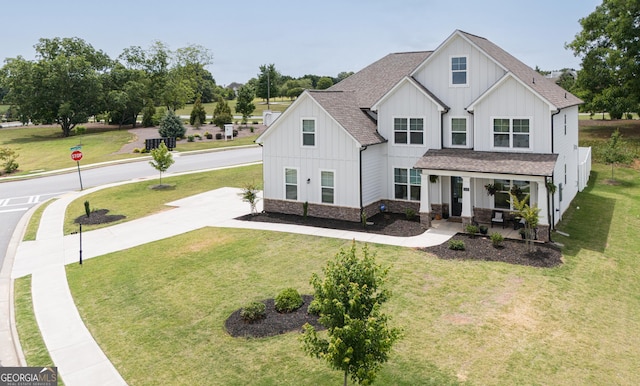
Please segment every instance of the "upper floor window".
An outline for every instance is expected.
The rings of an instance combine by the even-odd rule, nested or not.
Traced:
[[[460,57],[451,57],[451,85],[468,85],[467,78],[467,56],[462,56]]]
[[[298,170],[294,168],[285,168],[285,199],[290,200],[297,200],[298,196]]]
[[[467,146],[467,122],[466,118],[451,118],[451,146]]]
[[[497,148],[515,148],[526,149],[530,148],[530,119],[502,118],[495,118],[493,121],[493,146]]]
[[[334,171],[321,171],[321,202],[323,203],[334,204]]]
[[[416,144],[420,145],[424,143],[424,118],[394,118],[394,144]]]
[[[315,140],[316,131],[315,124],[315,120],[311,119],[302,119],[302,145],[305,146],[311,146],[311,147],[315,146],[316,141]]]
[[[407,200],[418,201],[420,200],[421,178],[421,174],[420,170],[414,169],[394,168],[394,192],[395,190],[394,199]]]

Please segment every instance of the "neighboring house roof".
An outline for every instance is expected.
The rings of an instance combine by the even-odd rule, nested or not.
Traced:
[[[414,167],[420,169],[475,172],[482,173],[489,173],[510,174],[532,176],[552,176],[558,155],[554,154],[495,152],[476,151],[469,149],[430,149],[418,161]]]
[[[309,95],[332,117],[362,146],[366,146],[381,143],[386,141],[377,131],[377,125],[358,105],[357,95],[355,91],[333,91],[329,90],[312,90],[308,91]]]
[[[371,107],[400,81],[414,71],[431,53],[431,51],[422,51],[418,52],[392,53],[375,62],[326,90],[331,91],[354,91],[357,95],[358,107],[367,109]]]
[[[584,103],[581,99],[568,92],[547,78],[525,64],[487,39],[458,30],[453,34],[458,33],[463,36],[484,52],[508,71],[512,73],[549,102],[559,109]]]

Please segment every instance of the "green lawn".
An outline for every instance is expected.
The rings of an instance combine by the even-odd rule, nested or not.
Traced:
[[[380,375],[379,384],[453,384],[464,381],[474,384],[640,384],[640,374],[636,371],[640,356],[640,264],[635,251],[640,250],[640,199],[640,179],[635,169],[619,169],[617,187],[603,183],[608,167],[595,164],[590,187],[578,196],[559,228],[571,236],[553,236],[565,245],[565,265],[550,270],[484,262],[444,261],[414,249],[373,245],[380,261],[391,266],[390,285],[394,294],[385,311],[393,316],[392,323],[404,329],[404,337]],[[224,321],[229,314],[251,300],[273,297],[281,289],[292,286],[307,294],[312,290],[307,280],[346,242],[330,239],[257,231],[209,228],[87,261],[83,268],[73,264],[67,267],[70,287],[88,327],[128,382],[135,385],[164,383],[190,384],[206,378],[208,384],[242,385],[251,379],[253,384],[339,384],[342,375],[303,354],[295,332],[267,339],[233,339],[224,332]]]
[[[271,111],[283,112],[292,102],[289,98],[277,97],[279,98],[271,98],[269,107]],[[252,114],[252,116],[262,116],[263,113],[267,108],[266,100],[259,98],[255,98],[253,103],[256,108]],[[206,112],[207,116],[212,116],[217,102],[203,104]],[[193,107],[193,105],[186,105],[185,107],[176,111],[176,115],[190,115]],[[238,100],[227,101],[227,102],[231,109],[232,114],[235,116],[242,115],[235,112],[235,108]]]

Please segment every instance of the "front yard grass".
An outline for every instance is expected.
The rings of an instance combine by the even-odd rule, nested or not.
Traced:
[[[623,168],[615,174],[621,185],[606,185],[600,177],[609,167],[595,164],[590,187],[576,198],[559,228],[571,236],[553,236],[565,245],[565,264],[552,270],[496,263],[442,260],[413,249],[373,245],[380,262],[391,266],[389,285],[394,294],[384,310],[392,316],[392,324],[404,329],[404,336],[380,374],[378,384],[545,384],[564,385],[587,384],[639,384],[640,340],[640,262],[637,255],[640,245],[637,231],[640,227],[640,181],[637,170]],[[209,228],[86,261],[83,267],[68,265],[67,270],[71,291],[86,324],[129,384],[190,384],[206,379],[208,384],[245,385],[249,379],[254,384],[338,384],[343,374],[328,369],[323,362],[303,355],[297,332],[264,339],[232,339],[224,330],[224,321],[233,311],[250,301],[274,297],[282,288],[295,287],[302,293],[310,293],[309,276],[314,272],[320,272],[327,258],[335,254],[345,241],[263,231]]]

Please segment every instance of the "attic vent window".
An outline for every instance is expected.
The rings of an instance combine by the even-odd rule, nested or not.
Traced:
[[[465,86],[468,84],[467,77],[467,56],[462,56],[460,57],[451,57],[451,85],[458,86]]]

